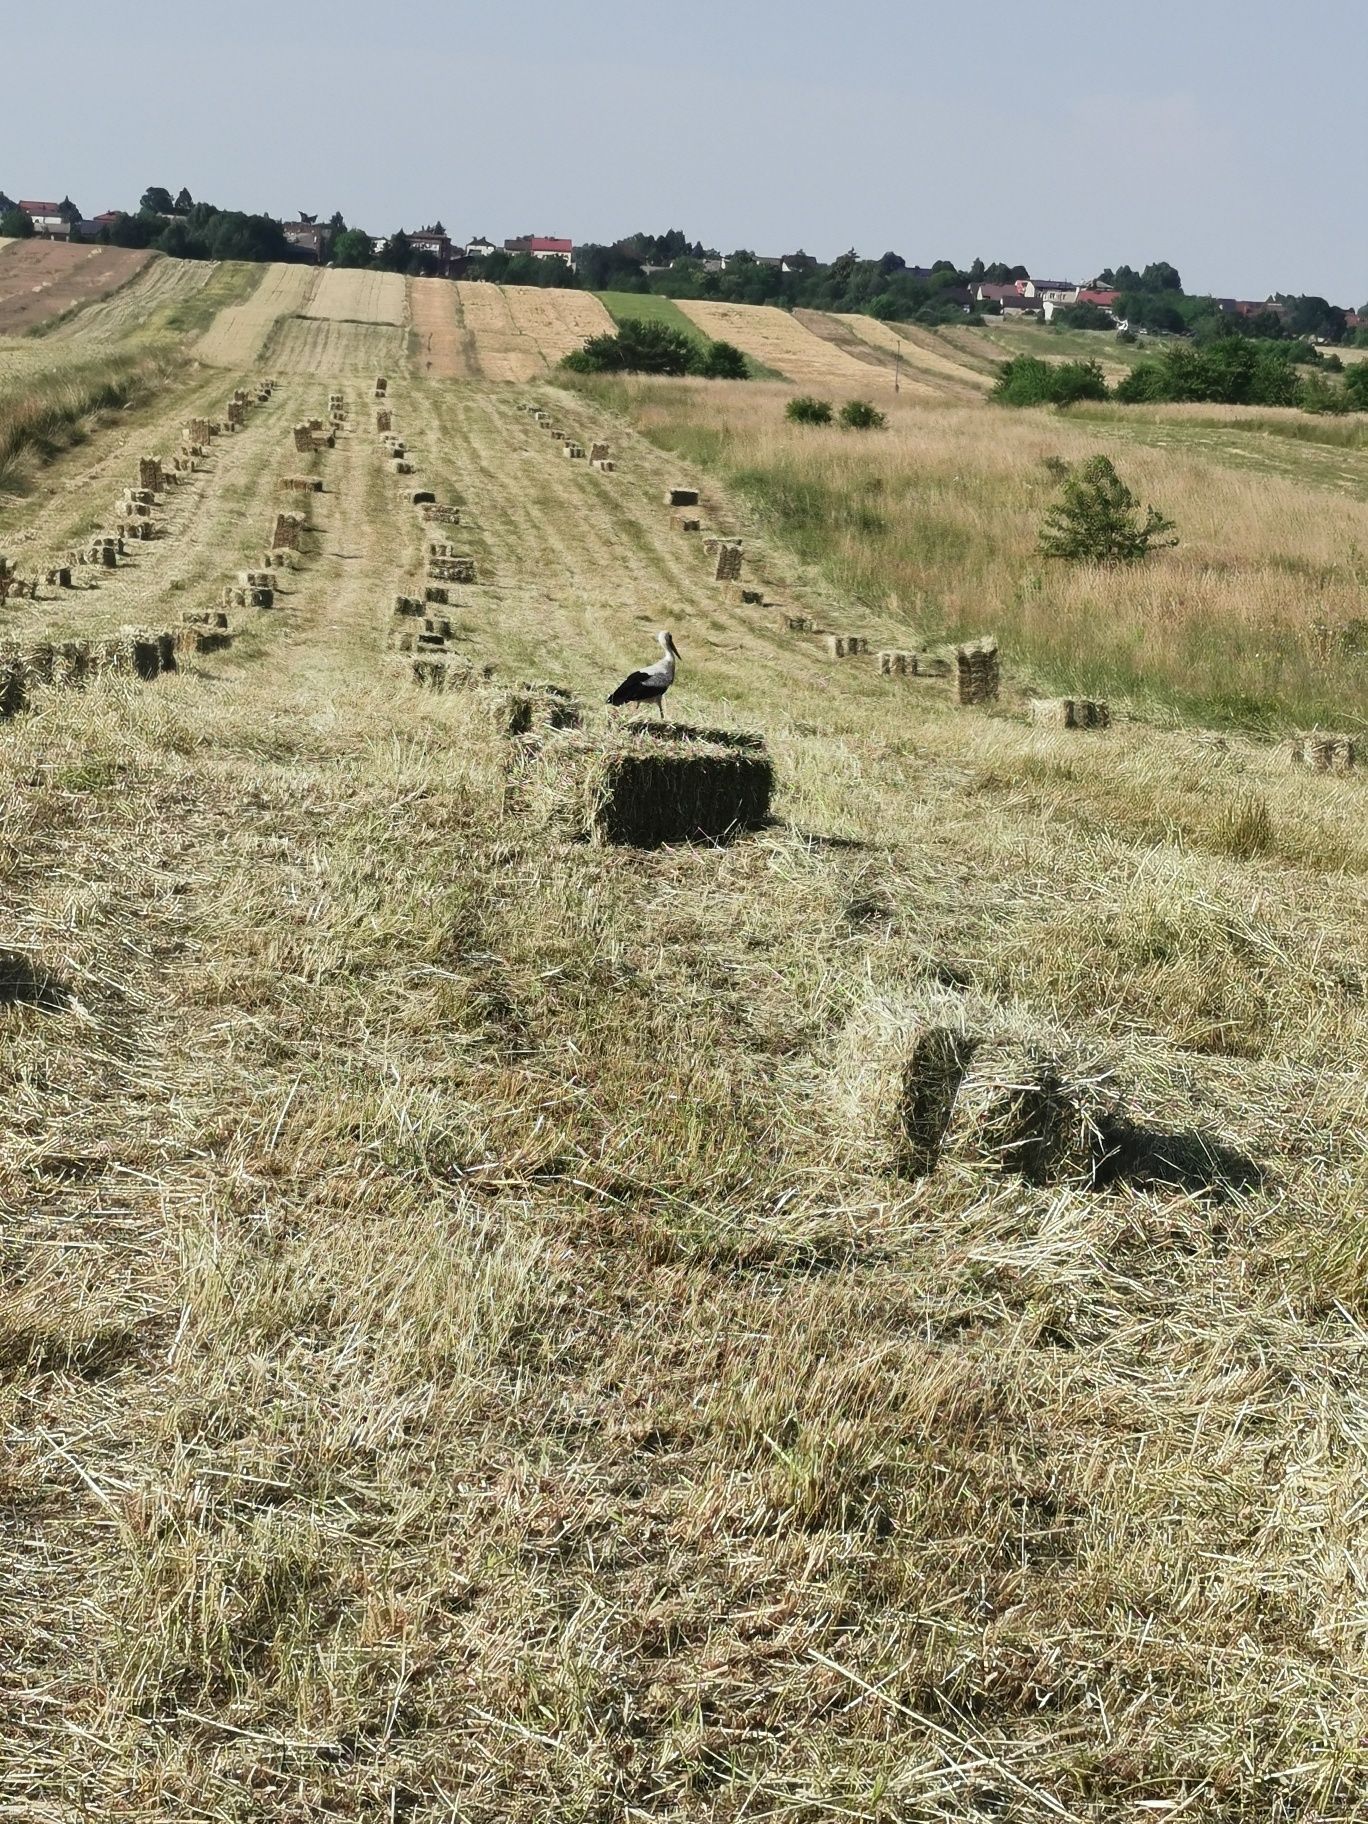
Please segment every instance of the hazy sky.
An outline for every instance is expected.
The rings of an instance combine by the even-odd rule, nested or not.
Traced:
[[[0,188],[28,197],[71,195],[87,212],[132,204],[150,182],[270,214],[341,211],[374,233],[439,217],[459,236],[559,233],[591,241],[673,226],[722,249],[899,252],[911,262],[1003,258],[1043,276],[1085,278],[1100,266],[1171,259],[1190,288],[1245,295],[1304,289],[1354,307],[1368,301],[1368,5],[1352,0],[1289,8],[1282,0],[951,0],[878,4],[871,0],[693,0],[669,7],[644,0],[505,0],[501,5],[432,0],[229,0],[225,3],[0,0],[0,70],[41,72],[41,80],[6,80],[0,124]]]

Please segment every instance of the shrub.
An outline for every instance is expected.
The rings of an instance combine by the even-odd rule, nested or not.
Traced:
[[[1113,314],[1097,304],[1085,300],[1056,310],[1051,318],[1052,323],[1069,329],[1108,330],[1114,325]]]
[[[852,399],[843,406],[840,415],[840,421],[844,427],[860,430],[882,428],[886,425],[886,415],[868,401]]]
[[[1349,365],[1345,377],[1343,388],[1345,397],[1350,409],[1361,411],[1368,411],[1368,360]]]
[[[1235,336],[1224,336],[1203,347],[1178,342],[1166,348],[1159,358],[1141,363],[1117,385],[1115,397],[1123,403],[1176,402],[1263,405],[1295,405],[1300,381],[1289,353],[1297,345],[1279,344]]]
[[[832,423],[833,413],[830,403],[809,395],[802,395],[790,399],[786,406],[786,417],[793,422],[814,425],[824,425]]]
[[[0,214],[0,237],[11,238],[32,238],[35,232],[33,220],[25,211],[16,207]]]
[[[1004,403],[1015,406],[1050,404],[1068,405],[1081,400],[1105,400],[1108,396],[1107,384],[1100,365],[1094,360],[1051,363],[1032,356],[1017,356],[1003,364],[993,388],[993,397]]]
[[[697,370],[700,357],[699,345],[689,334],[666,323],[640,318],[627,318],[615,334],[604,334],[588,339],[582,348],[564,357],[561,364],[572,371],[590,374],[632,372],[676,376],[687,375]]]
[[[739,348],[725,340],[715,340],[708,343],[697,370],[700,375],[711,378],[743,380],[749,378],[749,367],[745,356]]]
[[[1064,483],[1062,499],[1047,512],[1038,545],[1044,555],[1109,565],[1140,563],[1153,549],[1171,548],[1178,540],[1164,535],[1174,531],[1173,523],[1149,505],[1142,521],[1138,499],[1118,475],[1110,459],[1098,455],[1085,461]]]

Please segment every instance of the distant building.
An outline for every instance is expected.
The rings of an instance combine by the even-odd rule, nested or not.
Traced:
[[[110,209],[92,218],[79,220],[72,225],[72,237],[87,241],[95,241],[104,229],[111,228],[120,219],[123,212]]]
[[[430,255],[437,261],[443,274],[449,270],[452,261],[453,247],[451,239],[440,220],[417,231],[408,236],[415,251]]]
[[[495,244],[484,237],[476,237],[475,239],[465,244],[464,252],[468,258],[484,258],[495,251]]]
[[[980,304],[997,305],[1003,315],[1034,315],[1039,313],[1040,305],[1036,299],[1027,297],[1024,292],[1025,281],[1019,281],[1009,284],[979,283],[974,291],[974,297]]]
[[[17,207],[32,219],[36,235],[52,238],[70,238],[71,225],[61,203],[20,199]]]
[[[321,263],[326,256],[330,239],[330,232],[328,228],[319,224],[300,221],[281,224],[285,240],[293,247],[309,255],[315,263]]]
[[[800,251],[796,253],[782,256],[779,261],[781,271],[785,273],[804,273],[814,271],[819,264],[815,257]]]
[[[573,267],[573,242],[569,239],[554,237],[529,235],[505,240],[504,250],[511,254],[526,254],[537,259],[558,259]]]
[[[1024,296],[1058,304],[1067,304],[1076,301],[1080,288],[1072,282],[1029,278],[1019,282]]]

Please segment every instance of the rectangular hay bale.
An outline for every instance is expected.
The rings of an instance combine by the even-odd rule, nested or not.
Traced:
[[[675,486],[668,489],[665,498],[665,504],[671,508],[695,506],[699,504],[699,489],[682,486]]]
[[[764,748],[743,748],[704,738],[709,732],[667,725],[653,737],[631,727],[601,742],[576,734],[552,734],[528,746],[524,800],[529,810],[566,829],[569,835],[596,843],[651,848],[671,843],[723,841],[766,822],[774,786],[774,768]]]

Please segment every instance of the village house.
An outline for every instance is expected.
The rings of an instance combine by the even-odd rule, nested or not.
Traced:
[[[316,263],[321,263],[325,258],[330,238],[330,232],[325,225],[302,221],[281,224],[284,237],[289,244],[307,255]]]
[[[991,306],[996,305],[1003,315],[1038,315],[1040,307],[1035,299],[1026,297],[1022,288],[1026,281],[1018,281],[1011,284],[1001,284],[980,282],[974,290],[974,297],[977,302]]]
[[[33,222],[35,233],[39,236],[55,239],[70,239],[72,227],[72,217],[76,215],[70,204],[21,199],[17,207],[30,217]]]
[[[452,264],[453,248],[452,240],[439,220],[410,234],[409,238],[414,251],[432,256],[437,262],[442,274],[446,274]]]
[[[464,254],[469,258],[484,258],[495,251],[495,244],[482,236],[465,243]]]
[[[1024,296],[1037,299],[1042,303],[1067,304],[1074,302],[1078,298],[1079,287],[1069,281],[1063,281],[1029,278],[1017,282]]]
[[[529,235],[505,240],[504,250],[511,254],[527,254],[536,259],[558,259],[573,267],[573,242],[569,239],[554,237]]]

